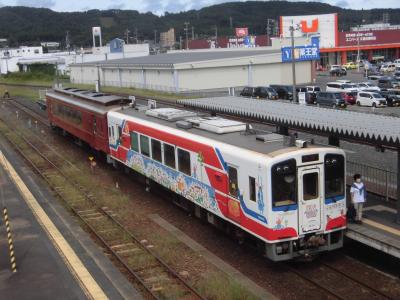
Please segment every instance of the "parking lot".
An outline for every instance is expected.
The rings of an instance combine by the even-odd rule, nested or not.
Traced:
[[[348,71],[347,76],[338,77],[330,76],[328,72],[318,72],[316,77],[316,81],[315,85],[319,86],[323,92],[326,90],[326,83],[331,82],[338,80],[349,80],[353,83],[370,81],[366,79],[364,74],[361,68],[361,72],[357,72],[357,70]],[[400,117],[400,106],[396,107],[386,107],[376,108],[363,106],[351,105],[346,106],[346,110],[352,111],[356,111],[365,113],[378,114],[386,115],[396,117]],[[369,82],[376,84],[372,81]]]

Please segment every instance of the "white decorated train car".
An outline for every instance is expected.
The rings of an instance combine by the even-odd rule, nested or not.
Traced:
[[[273,260],[287,260],[295,257],[338,248],[343,245],[343,232],[346,226],[345,167],[345,153],[338,148],[322,147],[272,133],[257,134],[244,123],[215,117],[200,116],[192,112],[170,108],[147,109],[141,108],[126,108],[108,113],[108,124],[110,151],[110,158],[123,164],[178,194],[194,205],[197,214],[206,212],[208,220],[212,223],[217,219],[227,222],[261,240],[265,246],[265,255]]]

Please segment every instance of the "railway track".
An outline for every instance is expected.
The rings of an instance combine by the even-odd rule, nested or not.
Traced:
[[[155,299],[205,299],[181,276],[176,272],[152,249],[153,245],[140,241],[117,220],[116,215],[112,210],[98,202],[95,197],[75,180],[73,175],[80,171],[74,165],[59,154],[35,135],[29,135],[18,132],[17,126],[12,126],[13,122],[9,119],[5,120],[1,116],[0,127],[8,128],[7,138],[18,152],[30,163],[32,167],[48,184],[63,201],[66,205],[86,226],[90,231],[104,246],[108,251],[141,286]],[[25,107],[23,111],[29,114],[29,109]],[[21,110],[21,104],[17,105],[12,103]],[[28,156],[27,151],[32,152]],[[32,118],[38,115],[31,115]]]
[[[285,265],[289,272],[295,273],[299,277],[331,298],[340,299],[350,299],[346,294],[349,290],[356,289],[362,292],[363,296],[375,299],[398,299],[396,295],[392,295],[383,289],[374,288],[347,272],[344,272],[325,262],[320,262],[316,268],[299,269],[289,264]],[[138,253],[138,247],[142,251],[148,252],[154,256],[151,249],[151,245],[144,244],[137,240],[132,236],[128,239],[121,240],[115,236],[114,232],[121,228],[124,232],[124,227],[115,218],[113,211],[104,206],[93,208],[88,208],[85,206],[76,209],[76,214],[85,222],[92,232],[100,232],[101,236],[98,238],[107,248],[124,266],[129,271],[130,266],[125,264],[124,262],[130,253]],[[143,271],[148,268],[150,273],[142,276],[149,276],[148,282],[156,279],[151,275],[159,273],[157,264],[151,264],[135,270],[138,271]],[[24,107],[23,111],[33,117],[30,113],[31,108],[19,103],[19,108]],[[338,281],[342,282],[348,288],[339,288],[337,284]],[[146,281],[133,275],[141,284],[146,284]],[[96,201],[90,198],[90,193],[86,192],[87,198],[92,201]],[[152,285],[150,289],[158,290],[157,286]],[[59,190],[57,191],[63,198],[63,191]],[[128,237],[132,234],[126,233]],[[14,105],[15,102],[9,102]],[[42,171],[46,172],[46,168]],[[82,190],[82,187],[77,188]]]
[[[352,291],[354,294],[354,290],[358,290],[361,299],[382,299],[395,300],[399,298],[386,292],[372,287],[366,283],[350,275],[346,272],[344,272],[325,262],[320,262],[316,265],[308,266],[301,265],[301,270],[299,266],[294,266],[290,264],[285,265],[292,272],[304,280],[312,284],[319,289],[324,291],[328,295],[341,300],[352,299]]]

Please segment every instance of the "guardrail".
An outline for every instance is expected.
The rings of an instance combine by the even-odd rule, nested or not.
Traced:
[[[367,191],[385,197],[386,200],[393,199],[397,199],[397,176],[396,172],[394,172],[374,167],[353,162],[347,161],[347,184],[350,185],[353,183],[353,175],[357,173],[361,174],[364,182],[366,186]]]

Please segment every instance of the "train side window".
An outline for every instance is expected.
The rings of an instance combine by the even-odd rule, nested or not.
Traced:
[[[229,194],[235,197],[238,197],[239,193],[238,182],[238,175],[236,167],[228,166],[229,188]]]
[[[188,175],[191,175],[191,170],[190,153],[187,151],[180,149],[179,148],[177,152],[178,154],[178,169],[179,171]]]
[[[161,142],[157,140],[152,139],[151,142],[152,158],[157,161],[162,162],[161,146]]]
[[[140,145],[141,153],[144,155],[149,157],[150,156],[150,152],[149,139],[147,136],[140,135]]]
[[[138,134],[135,132],[130,132],[131,145],[131,149],[134,151],[139,152],[139,145]]]
[[[252,201],[256,202],[256,185],[255,178],[250,176],[249,177],[249,199]]]
[[[175,163],[176,165],[175,156],[175,147],[168,144],[164,144],[164,164],[174,169],[176,168]]]

